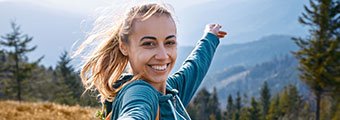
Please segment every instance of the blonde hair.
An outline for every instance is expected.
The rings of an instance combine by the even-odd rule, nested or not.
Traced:
[[[120,77],[122,75],[128,64],[128,57],[123,55],[119,48],[119,45],[124,44],[129,44],[129,36],[132,32],[133,24],[136,19],[145,20],[154,15],[165,15],[169,16],[173,21],[174,19],[168,5],[162,4],[152,3],[154,4],[145,4],[133,7],[120,20],[114,21],[116,25],[108,29],[103,30],[99,33],[89,35],[76,51],[75,54],[76,55],[82,54],[89,45],[94,42],[99,41],[99,45],[96,45],[96,47],[84,60],[84,65],[81,67],[80,76],[85,89],[84,93],[89,90],[98,90],[102,104],[105,100],[112,101],[118,92],[124,85],[128,84],[128,82],[123,84],[118,88],[114,88],[113,85]],[[135,75],[133,80],[138,79],[140,75]],[[94,29],[98,26],[94,26],[93,30]]]

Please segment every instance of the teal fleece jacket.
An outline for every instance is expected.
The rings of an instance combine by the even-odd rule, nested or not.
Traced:
[[[199,41],[194,49],[185,61],[179,70],[167,79],[166,94],[162,94],[162,93],[158,91],[148,83],[143,80],[136,80],[124,86],[118,93],[113,102],[105,102],[106,110],[105,114],[113,111],[111,116],[111,120],[124,120],[128,119],[145,120],[153,120],[156,118],[158,106],[160,110],[160,120],[190,120],[190,116],[186,112],[185,108],[189,103],[202,81],[207,72],[211,62],[216,49],[220,41],[217,36],[211,33],[206,33],[200,41]],[[112,86],[116,88],[129,80],[134,76],[131,75],[122,75],[121,79]]]

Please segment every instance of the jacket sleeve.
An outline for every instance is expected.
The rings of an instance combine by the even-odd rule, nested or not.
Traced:
[[[187,106],[190,101],[198,88],[207,72],[211,62],[216,49],[220,41],[219,40],[217,36],[211,33],[206,33],[200,41],[199,41],[194,49],[184,62],[179,70],[171,76],[169,77],[168,81],[167,81],[170,86],[178,90],[180,99],[181,99],[184,106]]]
[[[127,89],[122,98],[122,110],[120,114],[119,115],[118,120],[154,120],[156,117],[158,106],[158,98],[152,87],[147,85],[141,84],[137,84]]]

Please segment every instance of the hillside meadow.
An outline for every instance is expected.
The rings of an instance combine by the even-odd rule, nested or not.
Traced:
[[[85,120],[94,120],[98,119],[95,114],[100,108],[83,107],[76,105],[78,106],[70,106],[47,102],[23,102],[19,103],[18,101],[0,101],[0,120],[24,120],[22,119],[29,120],[80,120],[78,119]]]

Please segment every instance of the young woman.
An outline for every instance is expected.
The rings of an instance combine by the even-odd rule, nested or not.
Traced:
[[[211,24],[207,25],[202,39],[199,40],[195,48],[185,61],[179,70],[171,76],[168,76],[175,64],[177,55],[177,34],[176,27],[173,16],[169,9],[163,5],[159,4],[144,4],[132,8],[121,21],[112,21],[118,24],[106,32],[101,34],[110,37],[104,37],[97,34],[91,35],[88,38],[81,46],[78,52],[81,52],[92,41],[99,41],[100,43],[95,50],[91,51],[92,54],[86,59],[81,71],[81,77],[86,90],[95,89],[99,91],[101,100],[105,107],[105,118],[114,120],[133,119],[149,120],[160,119],[191,120],[185,109],[196,91],[208,70],[210,64],[216,48],[219,43],[219,38],[223,38],[227,33],[220,30],[221,26],[217,24]],[[126,74],[124,72],[128,65],[132,69]]]

